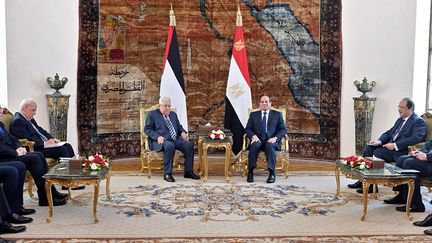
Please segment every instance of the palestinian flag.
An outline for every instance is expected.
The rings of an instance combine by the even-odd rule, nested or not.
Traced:
[[[238,7],[236,25],[236,30],[232,52],[231,62],[229,72],[226,93],[225,120],[224,124],[225,128],[230,129],[233,134],[233,149],[234,154],[238,154],[241,150],[243,142],[242,138],[245,132],[245,128],[248,120],[248,109],[253,107],[252,106],[251,85],[248,71],[248,67],[245,43],[244,41],[242,25],[242,16],[239,8]]]
[[[170,13],[170,22],[168,38],[166,46],[166,50],[164,58],[164,64],[161,81],[160,88],[160,97],[165,96],[171,98],[172,109],[176,109],[177,114],[180,122],[184,129],[188,132],[188,124],[186,102],[185,84],[184,83],[182,68],[176,32],[175,28],[176,24],[174,12],[171,8]]]

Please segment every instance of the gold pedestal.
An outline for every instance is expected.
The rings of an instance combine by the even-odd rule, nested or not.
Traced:
[[[67,118],[69,103],[69,99],[70,95],[64,95],[59,93],[50,94],[46,95],[48,103],[48,108],[50,128],[50,132],[52,136],[61,140],[62,141],[67,141]]]
[[[360,97],[353,97],[354,101],[355,121],[355,133],[356,155],[362,155],[364,150],[371,138],[371,133],[373,116],[375,105],[376,98]]]

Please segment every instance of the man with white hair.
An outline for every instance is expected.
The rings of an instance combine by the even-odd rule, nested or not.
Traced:
[[[184,178],[199,179],[201,178],[193,172],[194,145],[189,139],[187,132],[180,123],[176,113],[171,111],[171,99],[168,97],[161,97],[159,101],[159,109],[154,110],[149,112],[145,124],[145,132],[149,137],[151,141],[150,146],[152,150],[164,152],[164,180],[171,182],[176,182],[172,175],[172,168],[174,155],[176,149],[181,151],[184,155],[185,159],[185,167]]]
[[[49,133],[37,124],[34,118],[36,114],[37,106],[36,102],[32,98],[27,98],[22,101],[20,105],[20,111],[15,113],[11,121],[10,128],[10,133],[14,135],[17,139],[27,139],[35,142],[34,149],[41,152],[48,158],[52,158],[57,159],[61,157],[74,157],[75,154],[71,145],[68,142],[61,146],[54,146],[60,142],[60,139],[55,138]]]

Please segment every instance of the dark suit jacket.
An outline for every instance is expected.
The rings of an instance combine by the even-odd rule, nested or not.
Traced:
[[[19,141],[16,138],[6,131],[4,124],[0,121],[0,126],[3,131],[7,134],[7,138],[0,135],[0,158],[3,159],[10,158],[14,158],[18,157],[18,152],[17,154],[16,150],[20,145]]]
[[[424,141],[427,134],[425,121],[420,117],[417,114],[413,113],[406,122],[399,134],[394,142],[395,142],[399,150],[407,150],[409,145],[411,146]],[[398,118],[393,127],[380,136],[379,140],[381,141],[381,144],[385,144],[391,142],[393,134],[399,126],[399,124],[403,122],[403,118]]]
[[[145,133],[149,136],[150,140],[150,149],[157,151],[162,151],[162,144],[157,144],[157,137],[162,136],[167,140],[171,140],[169,130],[166,124],[162,114],[159,109],[155,109],[157,110],[150,111],[147,116],[145,124]],[[175,129],[177,136],[177,140],[182,132],[186,132],[180,123],[177,116],[176,112],[170,112],[168,115]]]
[[[42,139],[30,123],[31,122],[37,128],[39,132],[49,139],[53,138],[51,134],[50,134],[45,130],[37,124],[37,122],[33,119],[29,122],[21,113],[17,112],[16,112],[11,121],[10,128],[10,133],[19,139],[27,139],[35,142],[34,150],[42,150],[44,147],[44,142]]]
[[[432,162],[432,140],[430,140],[419,150],[424,153],[425,153],[427,157],[427,161]]]
[[[281,147],[281,142],[282,138],[286,135],[287,131],[286,126],[281,113],[274,110],[270,110],[268,115],[267,128],[267,137],[269,138],[273,137],[277,137],[277,144],[279,150]],[[256,134],[260,139],[261,131],[261,127],[262,121],[261,110],[251,113],[246,126],[245,131],[248,137],[251,138]]]

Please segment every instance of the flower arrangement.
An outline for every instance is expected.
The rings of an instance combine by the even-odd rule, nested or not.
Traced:
[[[225,133],[221,130],[220,129],[218,130],[213,130],[207,135],[212,139],[217,139],[221,140],[225,138],[226,137]]]
[[[99,171],[106,167],[109,168],[110,164],[110,163],[109,159],[105,158],[104,157],[104,156],[100,154],[90,155],[87,159],[85,159],[83,164],[82,165],[84,169],[92,171]]]
[[[342,162],[344,165],[349,166],[354,169],[357,170],[366,170],[372,167],[372,162],[368,160],[361,156],[355,156],[353,155],[348,157],[344,160]]]

